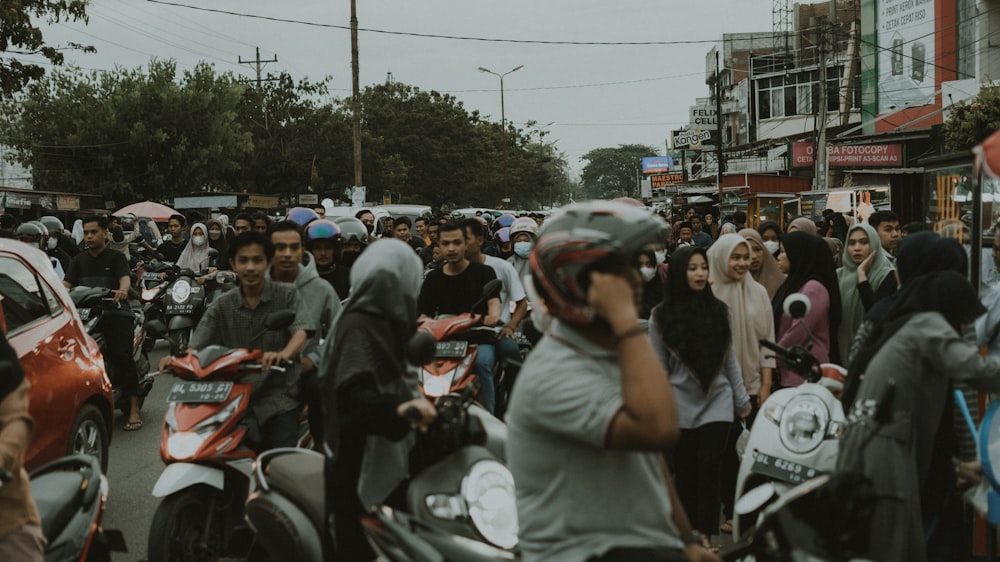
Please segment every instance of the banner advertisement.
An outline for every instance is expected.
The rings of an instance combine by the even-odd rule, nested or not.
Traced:
[[[655,174],[650,176],[651,186],[654,189],[658,189],[683,183],[683,173],[670,173],[666,174]]]
[[[80,209],[80,200],[79,196],[71,195],[56,195],[56,208],[60,211],[75,211]]]
[[[642,157],[642,173],[647,174],[664,172],[668,172],[674,164],[673,158],[669,156],[651,156],[651,157]]]
[[[878,0],[876,5],[878,68],[878,113],[884,113],[907,106],[921,106],[933,103],[935,87],[935,0]]]
[[[276,196],[250,195],[245,206],[247,207],[265,209],[278,208],[278,197]]]
[[[867,145],[827,145],[828,167],[898,167],[903,165],[903,152],[901,144],[871,144]],[[814,165],[815,143],[804,141],[797,141],[792,143],[791,162],[792,167],[809,167]]]
[[[6,193],[0,192],[0,197],[3,201],[3,207],[7,208],[30,209],[33,202],[32,197],[9,192]]]

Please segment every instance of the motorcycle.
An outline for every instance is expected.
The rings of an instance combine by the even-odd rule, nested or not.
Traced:
[[[407,512],[380,506],[361,522],[368,541],[383,560],[449,560],[462,561],[517,560],[517,519],[513,477],[504,464],[507,427],[472,400],[478,383],[472,382],[461,391],[440,397],[434,402],[439,415],[426,433],[418,434],[410,469],[412,476],[407,488]],[[245,506],[246,519],[257,535],[255,544],[268,558],[310,562],[322,560],[333,551],[325,519],[324,493],[324,457],[317,452],[299,449],[274,449],[259,456],[254,473],[258,487]],[[409,363],[424,366],[433,355],[437,343],[420,331],[410,342]]]
[[[133,318],[132,358],[138,378],[138,392],[140,409],[152,387],[156,373],[151,373],[147,349],[144,345],[146,339],[144,311],[126,301],[115,303],[111,295],[112,291],[106,288],[78,286],[72,288],[69,292],[88,334],[95,339],[103,355],[107,358],[107,342],[99,327],[102,318],[109,314],[128,314]],[[129,397],[124,395],[120,382],[116,378],[114,366],[105,359],[105,368],[112,383],[114,404],[117,409],[127,413],[130,407]],[[122,310],[128,306],[129,311]]]
[[[775,352],[788,368],[807,380],[802,385],[775,391],[762,406],[750,433],[738,471],[735,497],[737,501],[748,492],[764,483],[771,483],[779,494],[801,483],[829,472],[835,468],[839,446],[839,438],[846,427],[847,420],[838,396],[846,376],[846,369],[834,364],[821,364],[805,347],[797,346],[787,349],[762,339],[760,344]],[[808,313],[809,300],[801,294],[790,295],[784,304],[786,312],[793,318],[802,318]],[[739,539],[757,516],[756,511],[733,518],[733,536]]]
[[[45,557],[46,562],[67,561],[110,561],[110,552],[127,552],[126,545],[121,531],[102,528],[101,521],[107,502],[109,489],[108,480],[101,472],[99,463],[94,456],[77,454],[58,459],[32,471],[29,476],[32,493],[41,521],[43,533],[48,541]],[[5,482],[10,479],[10,474],[4,471],[0,476],[0,481]]]
[[[148,539],[148,553],[150,562],[215,559],[227,555],[243,556],[250,543],[250,532],[242,523],[243,504],[253,489],[251,474],[256,454],[253,446],[259,437],[259,428],[249,414],[254,383],[244,377],[265,374],[260,363],[263,353],[260,349],[242,348],[232,349],[212,344],[199,351],[171,358],[171,370],[180,380],[170,389],[167,399],[169,403],[163,426],[160,453],[166,467],[154,486],[153,496],[162,500],[153,517]],[[264,330],[253,338],[250,344],[268,331],[287,329],[295,319],[294,310],[271,313],[265,320]],[[162,322],[151,321],[148,328],[150,332],[167,339],[175,349],[178,342],[171,341]],[[283,366],[272,366],[271,371],[284,372]]]
[[[478,353],[478,344],[473,342],[489,343],[495,340],[498,329],[481,325],[483,316],[468,312],[459,315],[425,320],[418,326],[418,330],[431,334],[436,342],[436,352],[433,359],[426,362],[419,373],[418,382],[421,390],[430,400],[466,389],[477,379],[474,369],[475,360]],[[484,287],[482,299],[470,308],[475,309],[484,301],[499,295],[502,285],[499,280],[492,280]]]

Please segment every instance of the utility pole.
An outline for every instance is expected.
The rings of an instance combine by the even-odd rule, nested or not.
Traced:
[[[827,117],[828,96],[827,71],[828,64],[827,55],[827,40],[826,33],[822,32],[820,38],[820,49],[819,56],[820,70],[819,107],[817,113],[819,122],[818,127],[818,135],[816,145],[814,190],[827,190],[828,184]],[[836,0],[830,0],[830,17],[828,23],[832,34],[836,19]]]
[[[354,187],[363,187],[361,147],[361,116],[359,82],[359,58],[358,35],[358,22],[356,6],[356,0],[351,0],[351,17],[350,21],[351,29],[352,83],[353,142],[354,162]]]
[[[523,68],[525,65],[520,65],[507,72],[503,73],[496,73],[484,67],[478,67],[479,71],[497,76],[500,82],[502,129],[503,155],[503,177],[504,199],[503,197],[504,208],[510,208],[510,198],[508,182],[507,155],[507,146],[508,142],[505,115],[504,92],[504,77]]]
[[[723,154],[722,119],[721,100],[721,86],[720,65],[719,61],[720,55],[716,49],[715,64],[714,91],[716,110],[716,141],[717,175],[718,193],[720,209],[723,201],[724,192],[723,187],[723,178],[725,170],[725,164]]]
[[[262,77],[262,65],[269,63],[276,63],[277,61],[276,54],[271,60],[262,60],[260,57],[260,51],[258,46],[256,49],[256,57],[252,60],[244,60],[239,56],[239,64],[247,64],[256,67],[256,83],[258,90],[261,89],[263,80]],[[268,80],[273,80],[269,78]]]

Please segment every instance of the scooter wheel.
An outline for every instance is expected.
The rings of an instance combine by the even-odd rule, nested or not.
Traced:
[[[150,529],[148,540],[148,562],[169,562],[218,560],[223,554],[223,534],[221,517],[209,511],[210,497],[219,491],[206,485],[195,485],[165,497],[161,502],[154,515]],[[206,522],[210,516],[211,522],[206,536]]]

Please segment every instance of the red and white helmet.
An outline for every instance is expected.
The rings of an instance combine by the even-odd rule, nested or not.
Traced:
[[[590,271],[619,271],[633,263],[638,251],[662,237],[665,226],[663,221],[643,209],[612,201],[592,201],[568,206],[561,209],[559,214],[547,220],[541,228],[529,259],[534,284],[549,313],[562,321],[579,326],[591,325],[594,320],[594,311],[587,303]]]

